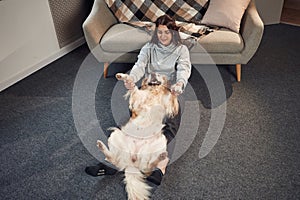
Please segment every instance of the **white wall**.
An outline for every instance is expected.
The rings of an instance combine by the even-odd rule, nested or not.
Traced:
[[[0,91],[29,75],[70,51],[73,47],[67,47],[63,49],[60,49],[58,43],[48,1],[49,0],[28,0],[24,1],[16,0],[5,0],[0,2]],[[75,43],[75,46],[78,46],[84,42],[84,40]]]
[[[283,6],[284,0],[256,0],[256,6],[261,18],[265,25],[273,24],[277,24],[280,23],[281,14]]]

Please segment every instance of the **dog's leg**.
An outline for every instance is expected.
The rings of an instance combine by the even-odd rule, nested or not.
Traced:
[[[147,176],[149,176],[156,167],[157,167],[164,169],[162,170],[163,172],[169,160],[167,156],[169,154],[166,152],[164,152],[160,154],[154,161],[149,164],[147,169],[143,170],[143,173]]]
[[[122,73],[118,73],[114,76],[119,80],[123,80],[123,81],[128,79],[129,77],[129,75],[127,74]]]
[[[165,152],[161,153],[152,163],[150,163],[149,167],[152,171],[158,164],[158,163],[166,159],[168,154],[167,152]]]
[[[125,82],[128,81],[132,81],[132,77],[130,77],[130,75],[122,73],[118,73],[114,76],[119,80],[121,80]],[[128,92],[124,95],[125,99],[126,99],[131,96],[131,95],[134,91],[138,90],[138,87],[136,86],[132,89],[128,90]]]
[[[165,171],[167,166],[169,162],[169,158],[167,158],[159,162],[157,166],[155,166],[161,170],[164,175],[165,173]]]
[[[97,139],[97,144],[98,148],[102,151],[106,158],[106,160],[113,164],[114,164],[114,159],[113,159],[114,157],[111,152],[110,152],[106,146],[102,141],[98,140]]]

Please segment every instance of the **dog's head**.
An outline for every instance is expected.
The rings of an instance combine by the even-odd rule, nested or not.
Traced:
[[[170,88],[169,82],[167,76],[155,73],[151,73],[144,78],[141,85],[141,89],[136,91],[131,94],[129,102],[132,113],[132,119],[142,114],[149,112],[146,108],[148,108],[154,105],[163,105],[165,111],[165,115],[172,117],[178,113],[178,105],[177,96],[172,94],[169,88]]]
[[[159,85],[166,86],[166,88],[168,84],[168,80],[166,76],[161,74],[155,73],[151,73],[146,77],[145,78],[142,83],[142,87],[151,86],[161,86]]]

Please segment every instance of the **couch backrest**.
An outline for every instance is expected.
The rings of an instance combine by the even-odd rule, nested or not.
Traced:
[[[135,1],[129,0],[104,0],[110,9],[116,17],[120,22],[137,21],[150,21],[154,22],[158,17],[164,14],[167,14],[179,21],[183,21],[194,22],[200,21],[204,15],[206,10],[208,6],[208,0],[175,0],[177,1],[169,0],[133,0]]]

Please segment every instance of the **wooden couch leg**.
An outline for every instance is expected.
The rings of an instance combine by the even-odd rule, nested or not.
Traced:
[[[104,64],[104,72],[103,73],[105,79],[107,77],[109,64],[110,63],[106,62]]]
[[[236,64],[236,74],[237,82],[240,82],[241,80],[241,64]]]

